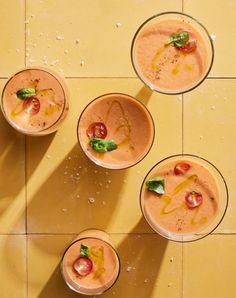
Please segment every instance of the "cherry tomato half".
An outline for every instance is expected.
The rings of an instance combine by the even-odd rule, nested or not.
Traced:
[[[185,201],[186,205],[190,208],[194,208],[199,206],[202,202],[203,201],[203,197],[202,197],[201,193],[200,193],[193,191],[189,193],[185,196]]]
[[[190,165],[188,163],[182,162],[180,162],[176,164],[174,170],[174,174],[177,175],[183,175],[190,169]]]
[[[90,124],[87,130],[87,134],[89,138],[100,138],[105,139],[105,138],[107,135],[107,129],[104,123],[100,122],[95,122]]]
[[[194,51],[195,51],[195,50],[197,46],[197,45],[196,41],[191,41],[189,42],[185,45],[181,47],[175,47],[182,52],[186,53],[190,53]]]
[[[89,258],[85,257],[80,257],[74,262],[73,267],[74,269],[79,275],[84,276],[88,275],[92,270],[93,266],[93,264],[91,260]]]
[[[34,97],[30,97],[26,99],[24,99],[23,106],[23,110],[27,113],[31,115],[34,115],[38,113],[40,109],[40,100],[39,102],[38,98]]]

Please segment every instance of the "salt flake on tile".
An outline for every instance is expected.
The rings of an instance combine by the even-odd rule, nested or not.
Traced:
[[[119,28],[123,25],[119,22],[117,22],[116,25],[117,28]]]
[[[216,39],[216,35],[214,34],[210,34],[211,39],[214,41]]]
[[[56,35],[56,40],[64,40],[64,37],[62,35],[58,35],[57,37]]]
[[[90,204],[94,204],[95,202],[95,198],[91,197],[90,198],[89,196],[88,201]]]

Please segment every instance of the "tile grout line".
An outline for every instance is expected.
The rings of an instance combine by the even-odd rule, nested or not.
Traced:
[[[182,101],[181,99],[182,105],[182,149],[181,147],[182,151],[182,154],[184,154],[184,96],[182,93],[181,97]]]
[[[27,233],[0,233],[1,236],[41,236],[45,235],[50,236],[55,236],[74,235],[78,235],[78,231],[76,232],[66,232],[62,233],[50,232],[32,232],[25,234]],[[108,231],[106,232],[112,235],[134,235],[132,236],[139,235],[144,235],[157,236],[157,233],[155,232],[147,233],[149,232],[131,232],[133,233],[125,232],[110,232]],[[201,240],[206,238],[206,237],[225,236],[236,236],[236,232],[227,232],[229,233],[223,232],[219,232],[217,233],[212,233],[199,239],[195,241],[190,241],[190,243],[192,242],[201,241]],[[168,240],[171,242],[176,243],[180,243],[182,242]]]
[[[29,277],[28,270],[28,242],[27,223],[27,138],[25,134],[24,138],[25,156],[25,243],[26,261],[26,298],[28,298],[29,295],[28,290],[28,281]],[[27,0],[25,0],[24,3],[24,66],[26,67],[26,25],[26,12]]]
[[[116,76],[118,77],[114,76],[65,76],[65,79],[138,79],[138,77],[122,76]]]
[[[207,80],[215,80],[213,79],[220,80],[234,79],[232,80],[236,79],[236,76],[210,76],[212,77],[208,77]]]
[[[181,95],[182,101],[182,155],[184,152],[184,96],[183,94]],[[184,245],[182,242],[181,249],[181,298],[183,298],[183,245]],[[184,12],[184,0],[182,0],[182,12]]]
[[[73,76],[66,76],[63,78],[68,79],[114,79],[112,80],[119,79],[134,79],[139,80],[139,78],[137,77],[121,76],[123,77],[107,76]],[[217,76],[213,77],[209,77],[205,79],[208,80],[231,80],[229,79],[235,80],[236,78],[236,76],[226,76],[222,77],[220,76]],[[8,79],[8,77],[1,77],[0,75],[0,79]]]
[[[184,152],[184,96],[183,94],[181,95],[182,101],[182,155]],[[181,263],[181,297],[183,298],[183,244],[182,242],[181,249],[181,258],[182,256]],[[181,1],[182,5],[182,12],[184,12],[184,0]]]
[[[181,293],[180,294],[181,298],[184,298],[184,272],[183,274],[184,268],[184,252],[183,254],[184,247],[184,243],[182,243],[181,248],[181,290],[180,288]],[[181,95],[182,103],[182,155],[184,152],[184,94]],[[184,0],[182,0],[182,12],[184,12]]]
[[[182,243],[182,258],[181,262],[182,264],[181,273],[182,277],[181,284],[181,298],[184,298],[184,243]]]
[[[137,77],[123,76],[119,77],[109,76],[66,76],[63,78],[68,79],[135,79],[139,80],[139,78]],[[236,78],[236,76],[216,76],[212,77],[207,77],[206,80],[235,80]],[[0,77],[0,79],[7,79],[7,77]]]

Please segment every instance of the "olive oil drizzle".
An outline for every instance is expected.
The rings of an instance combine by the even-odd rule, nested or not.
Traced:
[[[152,59],[151,65],[151,69],[154,71],[160,72],[162,67],[169,62],[173,64],[176,63],[172,69],[171,72],[173,76],[177,75],[180,71],[182,69],[186,71],[191,71],[193,70],[193,66],[191,65],[186,65],[183,67],[181,67],[182,63],[184,63],[184,60],[186,56],[186,54],[179,51],[178,54],[174,55],[174,57],[164,57],[163,61],[161,61],[160,56],[167,50],[170,45],[165,45],[157,50]],[[177,63],[176,64],[177,60],[176,57],[180,58],[182,60]]]
[[[190,184],[194,182],[196,182],[197,178],[198,178],[197,175],[192,175],[190,176],[185,180],[177,185],[174,189],[173,195],[175,195],[180,192]]]
[[[157,64],[158,64],[158,61],[161,55],[165,50],[165,47],[161,47],[163,48],[158,49],[154,56],[152,60],[151,66],[152,70],[158,70],[158,68],[159,68]]]
[[[19,100],[11,112],[10,116],[11,115],[13,117],[14,117],[21,114],[23,111],[23,104],[22,100]]]
[[[167,214],[173,213],[180,209],[189,209],[186,205],[185,203],[182,203],[178,206],[168,210],[168,206],[169,207],[171,203],[173,198],[167,195],[162,195],[161,198],[163,202],[163,206],[161,210],[160,211],[160,215],[169,215]],[[182,182],[177,185],[174,190],[173,195],[173,196],[182,191],[191,183],[196,181],[198,177],[196,176],[198,175],[192,175],[190,176]],[[203,216],[197,220],[198,219],[196,219],[202,206],[201,204],[193,209],[191,209],[191,211],[193,215],[190,221],[191,224],[194,225],[198,223],[205,224],[207,221],[207,217],[205,216]]]
[[[106,113],[105,118],[105,125],[108,121],[109,117],[112,117],[112,110],[116,105],[120,111],[122,116],[121,118],[123,123],[121,124],[115,129],[114,136],[120,131],[123,130],[124,134],[125,135],[123,140],[116,145],[120,146],[128,144],[129,142],[130,143],[131,137],[131,126],[127,117],[124,109],[121,104],[118,100],[114,100],[109,107]],[[134,147],[130,144],[129,143],[129,147],[132,150],[134,150]]]
[[[181,204],[177,207],[173,208],[169,210],[167,210],[168,206],[171,204],[172,198],[168,196],[164,195],[163,194],[162,198],[164,205],[160,212],[160,215],[167,215],[176,211],[180,209],[188,209],[188,207],[183,203]],[[193,214],[193,216],[190,221],[191,224],[194,225],[198,223],[199,223],[203,224],[207,222],[207,217],[204,216],[202,217],[198,220],[196,220],[196,218],[198,214],[201,207],[201,205],[192,210]]]
[[[98,247],[91,247],[89,250],[89,257],[96,263],[97,267],[96,271],[94,273],[93,279],[95,280],[99,278],[105,272],[104,261],[104,248],[102,247],[96,248]]]
[[[160,214],[163,215],[169,214],[174,212],[183,207],[183,204],[182,204],[179,206],[167,211],[168,210],[166,210],[171,203],[172,199],[171,197],[164,195],[163,194],[162,199],[164,203],[164,205],[162,209],[161,210]]]
[[[53,89],[52,88],[37,90],[38,82],[39,84],[39,79],[35,79],[29,83],[29,87],[36,89],[36,96],[41,97],[45,96],[46,95],[48,96],[51,102],[50,106],[49,107],[45,109],[44,113],[47,117],[48,116],[59,110],[61,108],[61,104],[57,103],[55,99],[55,93]],[[11,112],[11,116],[14,117],[19,115],[24,111],[23,106],[23,100],[19,100]]]

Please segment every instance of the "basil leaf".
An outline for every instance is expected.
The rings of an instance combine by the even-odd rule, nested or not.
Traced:
[[[184,31],[183,32],[177,33],[173,33],[169,38],[166,44],[168,45],[169,44],[173,44],[173,46],[177,47],[181,47],[186,45],[189,40],[189,33]]]
[[[96,151],[102,153],[109,151],[111,151],[117,149],[117,144],[112,140],[106,140],[99,138],[92,138],[89,143],[92,148]]]
[[[150,190],[155,192],[159,194],[164,194],[165,192],[165,182],[163,177],[155,177],[151,179],[148,179],[145,183],[146,187]]]
[[[21,88],[23,89],[19,89],[16,93],[17,97],[21,99],[25,99],[36,95],[36,90],[33,88]]]
[[[89,257],[89,248],[86,246],[82,244],[81,243],[80,250],[80,256],[87,257]]]

